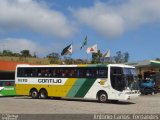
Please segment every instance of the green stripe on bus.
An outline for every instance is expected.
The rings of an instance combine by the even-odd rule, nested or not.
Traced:
[[[87,78],[86,80],[80,88],[76,94],[75,97],[84,97],[91,87],[96,80],[96,78]]]
[[[86,80],[87,79],[81,78],[77,79],[77,80],[73,86],[70,90],[67,95],[67,97],[74,97],[80,88]]]

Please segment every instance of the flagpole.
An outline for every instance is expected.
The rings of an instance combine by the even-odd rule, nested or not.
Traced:
[[[88,54],[85,50],[87,59],[86,64],[88,63]],[[86,44],[86,51],[88,47]]]
[[[85,49],[87,59],[86,60],[86,65],[88,61],[88,56],[87,51],[88,45],[87,34],[86,36],[81,47],[80,48],[81,51],[83,47],[86,48],[86,51]],[[85,46],[86,46],[87,47],[85,47]]]
[[[86,64],[88,64],[88,55],[87,51],[84,51],[86,52],[87,59]],[[88,37],[87,39],[86,50],[87,50],[88,46]],[[86,34],[86,36],[87,36],[87,35]]]
[[[73,50],[73,39],[72,42],[72,53],[70,55],[71,60],[71,64],[73,64],[72,58]]]

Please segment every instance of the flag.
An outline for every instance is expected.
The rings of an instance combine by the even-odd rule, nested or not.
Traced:
[[[84,41],[81,47],[80,46],[80,51],[86,44],[87,46],[87,36],[86,36]]]
[[[101,58],[101,62],[103,62],[103,63],[108,61],[109,63],[110,61],[110,50],[107,50],[107,52],[103,54]]]
[[[86,52],[89,53],[97,53],[98,52],[97,48],[97,44],[96,44],[92,46],[87,48]]]
[[[62,55],[72,54],[72,44],[69,45],[62,50],[61,55],[64,56]]]
[[[102,58],[109,58],[110,56],[110,50],[106,50],[108,51],[102,55]]]

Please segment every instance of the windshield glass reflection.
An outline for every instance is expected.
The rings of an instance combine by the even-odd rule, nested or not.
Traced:
[[[110,79],[111,77],[111,84],[113,88],[114,89],[120,91],[122,91],[128,89],[132,90],[136,90],[140,89],[138,87],[137,81],[137,77],[135,68],[126,68],[116,67],[112,67],[111,70]]]

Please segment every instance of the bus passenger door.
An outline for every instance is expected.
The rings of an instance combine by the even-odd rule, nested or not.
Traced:
[[[112,93],[114,94],[115,98],[119,98],[121,94],[122,90],[123,91],[125,86],[125,82],[123,78],[122,69],[121,67],[111,67],[110,72],[110,80],[112,88]]]

